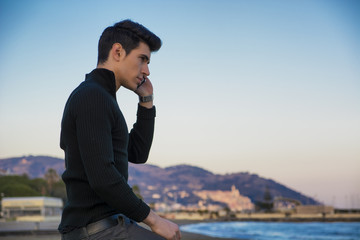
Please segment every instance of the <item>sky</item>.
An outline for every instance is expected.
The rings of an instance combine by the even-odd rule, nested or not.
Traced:
[[[59,146],[60,124],[65,103],[71,91],[83,81],[86,74],[96,67],[98,39],[105,28],[123,19],[131,19],[144,25],[160,37],[163,42],[162,48],[151,56],[150,77],[153,84],[157,113],[154,140],[148,163],[164,167],[185,164],[198,166],[217,174],[249,172],[271,179],[324,203],[337,207],[360,207],[360,15],[360,2],[355,0],[257,0],[141,1],[80,1],[0,0],[0,158],[34,155],[46,155],[65,158]],[[130,129],[136,118],[137,95],[121,87],[117,94],[117,100]]]

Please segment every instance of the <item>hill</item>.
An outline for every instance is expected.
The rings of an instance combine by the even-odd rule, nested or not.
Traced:
[[[181,165],[165,168],[147,164],[141,165],[129,164],[129,185],[139,185],[141,193],[147,203],[164,202],[177,202],[183,204],[195,203],[200,199],[191,192],[198,190],[215,190],[230,191],[232,184],[239,190],[242,195],[247,196],[254,202],[263,200],[265,189],[268,189],[273,197],[282,197],[295,199],[305,204],[318,204],[315,200],[283,185],[271,179],[267,179],[251,173],[245,172],[221,175],[210,172],[199,167],[187,165]],[[45,172],[50,168],[55,169],[60,176],[63,172],[65,167],[63,159],[56,158],[45,156],[27,156],[25,157],[20,157],[0,159],[0,169],[17,175],[26,174],[31,178],[43,177]]]
[[[34,178],[43,177],[46,171],[50,168],[55,169],[58,174],[62,174],[65,168],[64,164],[64,160],[57,158],[46,156],[26,156],[22,157],[16,157],[12,158],[0,159],[0,169],[11,174],[20,175],[25,174],[29,176],[30,178]]]
[[[317,201],[283,185],[271,179],[266,179],[261,177],[256,174],[252,174],[245,172],[223,175],[215,174],[198,167],[186,165],[179,165],[167,168],[162,168],[150,165],[130,165],[129,172],[129,181],[130,185],[139,185],[141,192],[147,202],[168,201],[176,200],[177,202],[185,204],[199,200],[196,196],[191,193],[195,190],[215,190],[230,191],[232,185],[235,185],[242,195],[247,196],[254,202],[263,200],[266,189],[267,187],[273,197],[281,197],[295,199],[299,201],[303,204],[318,204]],[[178,196],[186,193],[189,195],[183,199]]]

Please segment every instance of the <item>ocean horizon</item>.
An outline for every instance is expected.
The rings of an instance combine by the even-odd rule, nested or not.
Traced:
[[[205,235],[213,237],[240,239],[255,240],[360,240],[360,222],[296,222],[298,223],[290,222],[214,222],[212,223],[202,223],[185,225],[181,226],[181,231],[183,231]]]

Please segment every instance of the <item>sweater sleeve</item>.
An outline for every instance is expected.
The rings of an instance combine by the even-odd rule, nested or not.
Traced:
[[[138,104],[137,120],[129,134],[129,146],[128,144],[129,161],[133,163],[144,163],[147,161],[150,150],[152,144],[154,129],[155,120],[156,112],[155,105],[150,109],[145,108]]]
[[[112,142],[112,125],[114,124],[115,118],[112,108],[112,102],[105,96],[97,91],[93,91],[90,95],[83,97],[76,110],[76,122],[78,145],[87,178],[91,187],[99,197],[109,205],[129,217],[139,222],[143,221],[151,211],[148,205],[147,205],[133,193],[124,176],[115,168],[114,157]]]

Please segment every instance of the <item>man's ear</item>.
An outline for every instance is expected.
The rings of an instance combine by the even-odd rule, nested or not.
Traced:
[[[125,51],[120,43],[114,43],[110,51],[110,56],[116,61],[120,61],[124,56],[125,58]]]

